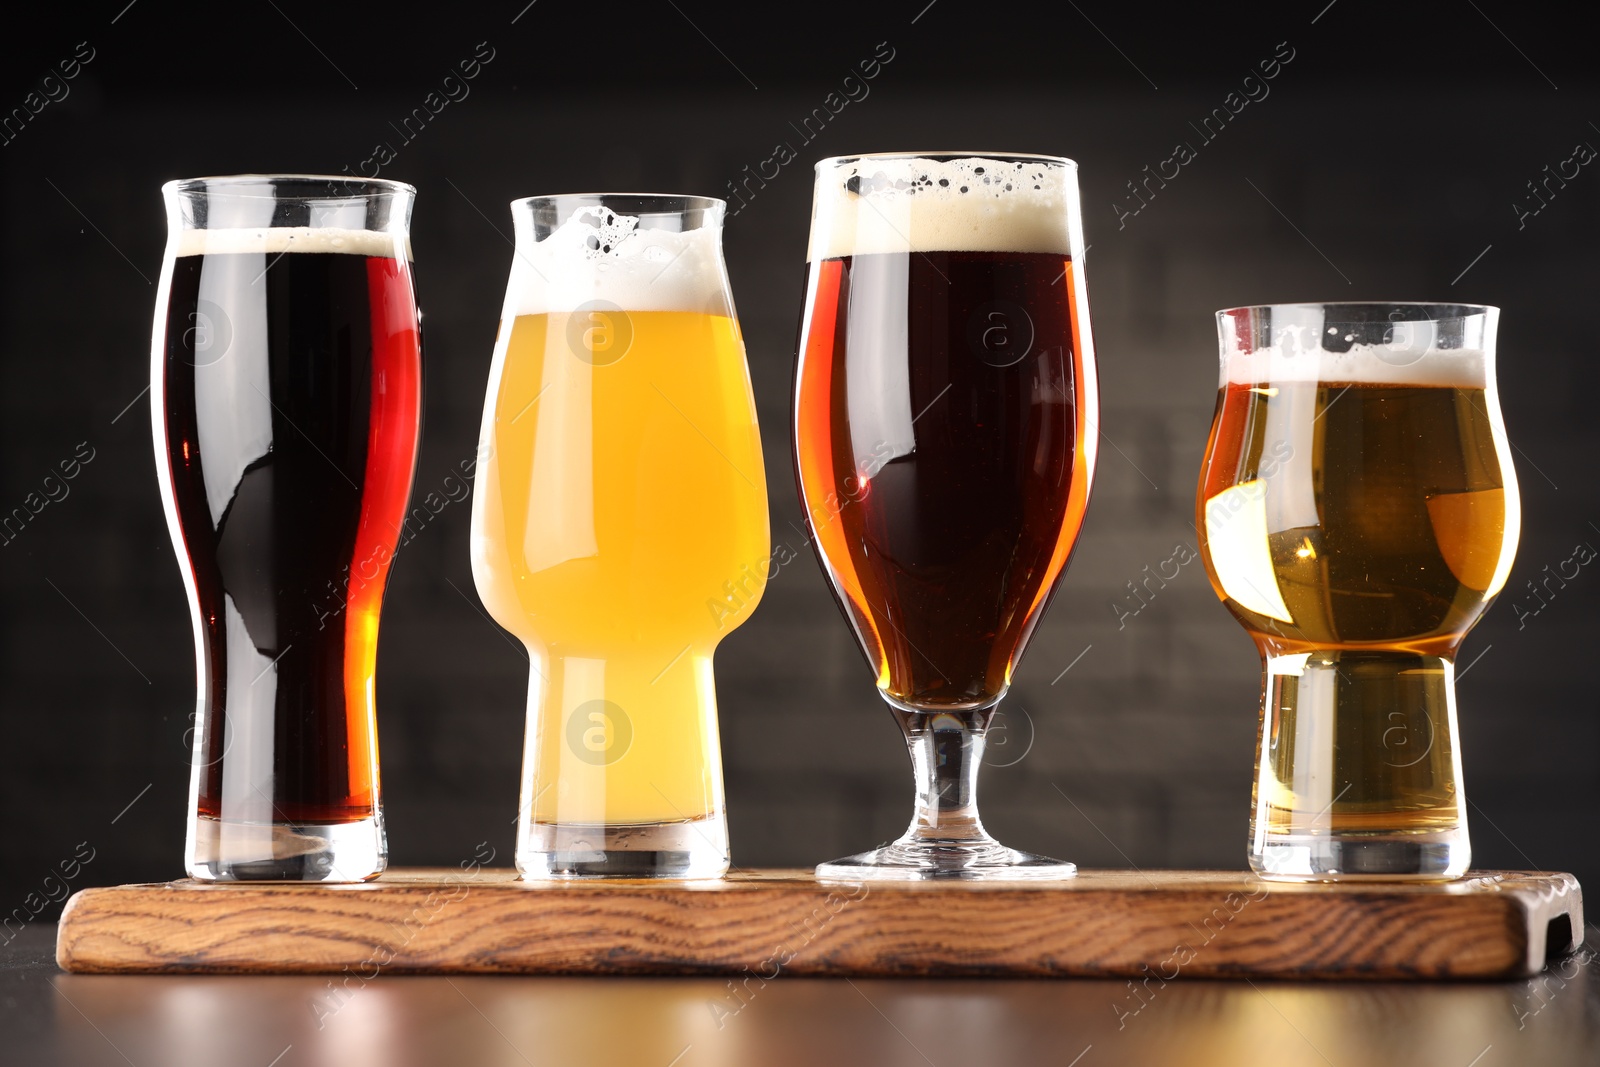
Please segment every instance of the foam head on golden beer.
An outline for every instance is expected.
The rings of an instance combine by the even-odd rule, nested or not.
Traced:
[[[518,238],[486,399],[474,508],[472,555],[477,588],[491,614],[525,643],[533,665],[524,796],[535,822],[614,824],[693,819],[721,809],[711,657],[718,640],[747,618],[763,591],[770,555],[764,472],[745,360],[719,247],[721,204],[712,223],[693,229],[662,228],[663,220],[586,206],[539,240],[529,212],[517,212]]]
[[[1339,324],[1320,307],[1274,307],[1270,327],[1244,314],[1223,313],[1224,351],[1218,409],[1200,495],[1200,525],[1218,592],[1268,651],[1383,645],[1448,656],[1507,580],[1521,520],[1513,470],[1499,459],[1507,450],[1488,352],[1472,318],[1392,322]]]

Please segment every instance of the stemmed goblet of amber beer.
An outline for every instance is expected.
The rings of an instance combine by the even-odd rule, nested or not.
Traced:
[[[1463,640],[1507,580],[1520,530],[1519,496],[1496,389],[1494,357],[1498,308],[1469,305],[1408,303],[1345,303],[1242,307],[1220,312],[1221,386],[1196,500],[1201,552],[1214,588],[1260,650],[1264,668],[1258,763],[1249,845],[1249,863],[1261,876],[1289,880],[1376,878],[1449,879],[1468,869],[1470,854],[1454,689],[1454,664]]]
[[[722,200],[650,194],[584,194],[514,201],[516,248],[485,401],[472,526],[472,562],[477,589],[491,615],[526,645],[531,666],[516,864],[526,878],[595,876],[701,878],[721,876],[729,862],[712,660],[717,643],[750,615],[765,588],[770,552],[765,476],[751,388],[721,249]]]
[[[812,543],[888,705],[907,740],[916,778],[915,813],[906,834],[884,848],[818,866],[818,876],[831,879],[1063,879],[1076,873],[1075,865],[1006,848],[984,831],[975,791],[986,735],[1014,669],[1070,558],[1087,504],[1096,448],[1097,386],[1082,268],[1083,247],[1075,163],[1051,156],[914,152],[829,159],[817,164],[805,308],[798,351],[794,443],[798,477]]]
[[[414,474],[420,421],[421,360],[408,231],[414,189],[397,182],[294,175],[248,175],[172,182],[163,187],[170,226],[153,331],[151,396],[156,465],[171,536],[184,579],[195,635],[197,689],[186,866],[192,877],[207,880],[359,881],[383,871],[387,855],[379,788],[374,683],[380,608]]]

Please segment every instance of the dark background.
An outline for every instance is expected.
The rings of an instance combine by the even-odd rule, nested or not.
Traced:
[[[383,173],[419,187],[413,238],[426,325],[426,427],[415,490],[420,498],[472,453],[510,251],[507,200],[532,193],[633,188],[726,195],[728,183],[786,139],[802,154],[729,222],[725,243],[762,421],[775,536],[799,547],[787,415],[813,162],[824,155],[873,150],[970,148],[1065,154],[1080,162],[1088,240],[1087,275],[1102,377],[1103,441],[1095,493],[1076,559],[1018,674],[984,790],[987,822],[1007,842],[1097,866],[1242,866],[1260,678],[1254,647],[1216,600],[1197,561],[1120,629],[1113,603],[1142,571],[1192,543],[1193,489],[1215,395],[1215,308],[1268,301],[1394,298],[1488,302],[1502,306],[1500,381],[1526,509],[1521,549],[1507,592],[1465,646],[1459,705],[1477,867],[1558,868],[1600,878],[1593,823],[1600,810],[1592,661],[1600,577],[1587,568],[1535,614],[1526,585],[1586,541],[1600,546],[1594,318],[1600,176],[1591,165],[1518,225],[1527,183],[1600,136],[1595,54],[1564,5],[1478,0],[1432,7],[1346,1],[1176,9],[1093,0],[1035,9],[962,0],[843,6],[676,0],[625,8],[551,0],[417,7],[258,0],[209,7],[120,0],[0,15],[0,116],[86,40],[95,58],[0,149],[0,512],[9,512],[84,441],[95,459],[0,552],[0,915],[17,906],[86,841],[95,853],[72,887],[181,876],[193,670],[188,618],[156,491],[145,388],[154,293],[165,235],[159,183],[206,173],[355,170],[381,139],[399,150]],[[717,665],[735,863],[804,865],[878,843],[902,829],[910,804],[907,763],[894,726],[808,552],[773,579],[759,612],[723,644]],[[399,558],[387,603],[377,684],[392,862],[454,864],[487,838],[509,863],[527,682],[525,661],[482,615],[469,574],[467,504],[451,504]],[[408,145],[391,128],[482,42],[494,51],[466,99],[449,105]],[[886,40],[895,56],[810,145],[790,129]],[[1282,42],[1295,56],[1211,144],[1191,129]],[[1181,140],[1199,154],[1135,216],[1112,207]]]

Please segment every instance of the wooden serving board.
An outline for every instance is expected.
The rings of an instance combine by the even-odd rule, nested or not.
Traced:
[[[1244,873],[1197,871],[1083,871],[1075,880],[1050,886],[933,884],[828,885],[794,869],[745,871],[720,882],[520,882],[512,870],[451,871],[392,870],[374,882],[356,885],[204,884],[191,881],[85,889],[69,900],[58,930],[57,963],[72,972],[273,973],[445,973],[895,976],[1072,976],[1433,979],[1526,977],[1575,948],[1584,933],[1580,888],[1570,873],[1483,872],[1446,884],[1345,883],[1308,885],[1266,882]]]

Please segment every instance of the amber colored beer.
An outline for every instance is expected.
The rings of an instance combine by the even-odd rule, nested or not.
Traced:
[[[1332,648],[1356,650],[1373,646],[1450,657],[1499,589],[1516,537],[1507,538],[1507,500],[1483,387],[1291,381],[1273,385],[1228,384],[1221,392],[1202,490],[1201,522],[1219,593],[1231,611],[1272,655]],[[1297,419],[1315,424],[1306,443],[1270,438],[1266,427],[1297,424]]]
[[[913,820],[900,838],[874,850],[818,865],[817,877],[840,881],[956,879],[1059,880],[1075,876],[1075,864],[1008,848],[987,832],[978,817],[977,774],[997,706],[1072,553],[1087,508],[1097,440],[1095,367],[1081,264],[1083,249],[1075,164],[1058,156],[888,153],[823,160],[816,168],[807,287],[797,355],[794,455],[811,543],[908,747],[917,785]]]
[[[999,699],[1069,557],[1084,517],[1089,475],[1083,436],[1090,431],[1078,384],[1082,376],[1076,344],[1072,264],[1062,254],[1031,252],[876,252],[813,262],[796,401],[798,475],[818,553],[887,698],[918,710],[987,707]],[[907,323],[904,345],[896,348],[867,327],[891,308]]]
[[[1438,324],[1413,305],[1391,312],[1411,321],[1338,323],[1334,316],[1362,317],[1365,305],[1330,307],[1324,324],[1310,306],[1225,312],[1224,374],[1197,500],[1200,546],[1215,590],[1260,648],[1264,663],[1263,708],[1251,862],[1261,873],[1300,877],[1364,875],[1452,876],[1469,859],[1453,684],[1456,652],[1506,580],[1520,529],[1520,508],[1492,386],[1492,351],[1443,345],[1462,317],[1440,308]],[[1268,310],[1290,323],[1277,331],[1266,326]]]

